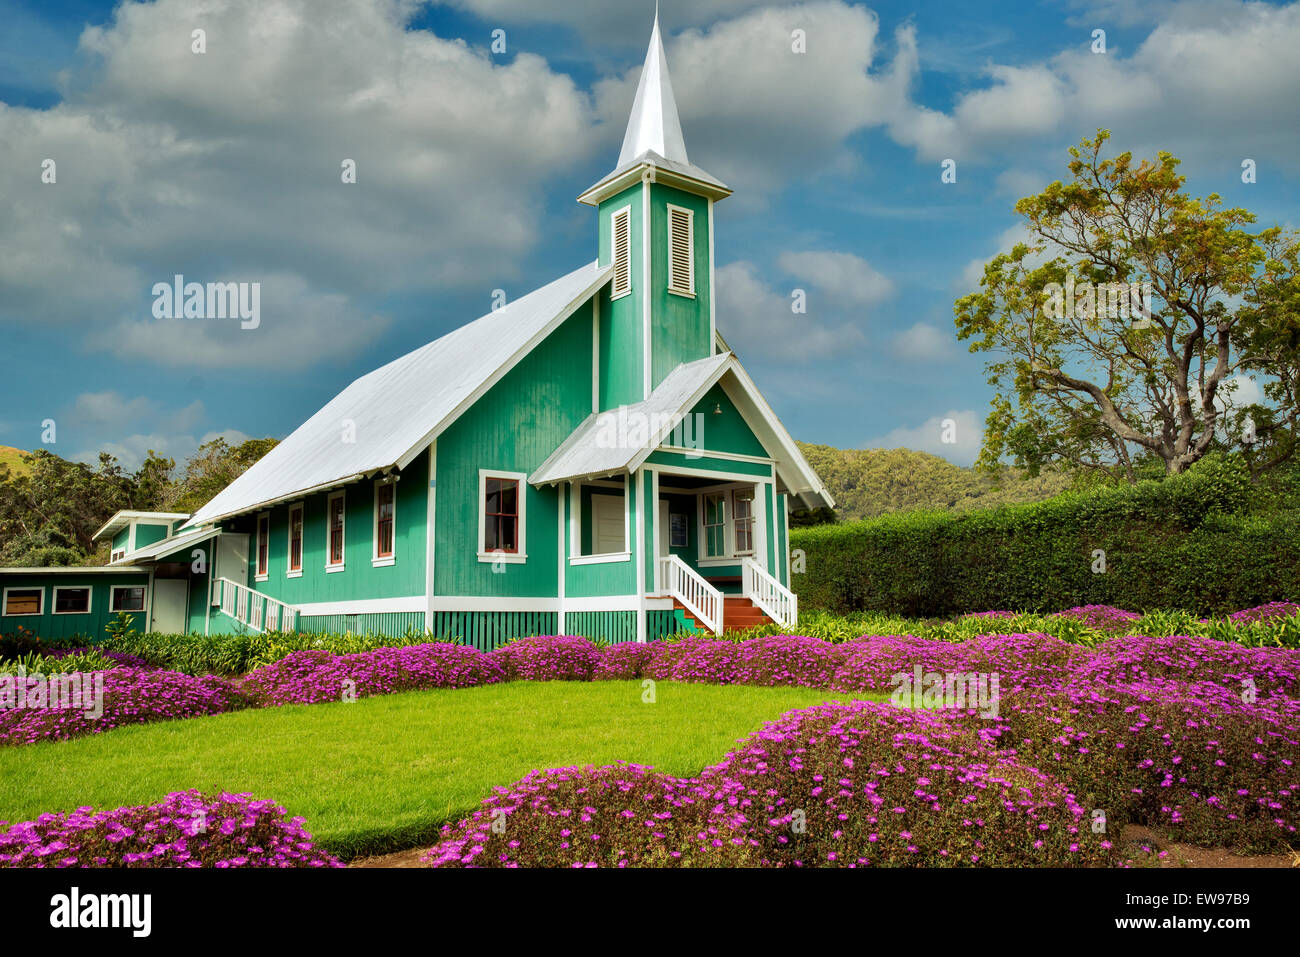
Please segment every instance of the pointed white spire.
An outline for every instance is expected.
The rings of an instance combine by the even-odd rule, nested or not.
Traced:
[[[618,162],[620,169],[647,151],[652,151],[669,160],[683,164],[689,164],[660,34],[657,4],[655,18],[647,53]]]

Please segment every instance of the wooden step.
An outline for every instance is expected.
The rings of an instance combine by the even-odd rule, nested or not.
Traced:
[[[725,595],[723,603],[723,630],[741,630],[770,623],[772,619],[749,599],[743,596]],[[708,631],[707,627],[689,610],[679,601],[674,599],[674,607],[683,611],[684,615],[700,630]]]

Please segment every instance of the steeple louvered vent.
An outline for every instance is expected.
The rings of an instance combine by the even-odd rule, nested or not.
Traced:
[[[614,268],[611,297],[617,298],[631,292],[630,207],[626,207],[613,214],[611,219],[612,233],[612,259]]]
[[[668,205],[668,221],[669,291],[684,295],[694,295],[693,246],[693,211],[680,207]]]

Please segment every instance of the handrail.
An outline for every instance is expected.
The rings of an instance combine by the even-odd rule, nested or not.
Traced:
[[[775,622],[786,628],[793,628],[798,622],[798,601],[797,596],[766,571],[751,557],[745,557],[742,564],[742,590],[747,597]]]
[[[711,585],[677,555],[671,555],[662,559],[663,582],[668,593],[680,603],[716,635],[721,633],[723,622],[723,595]]]
[[[254,630],[261,632],[294,630],[297,624],[298,610],[292,606],[226,578],[219,578],[214,582],[213,605],[218,606],[222,612]]]

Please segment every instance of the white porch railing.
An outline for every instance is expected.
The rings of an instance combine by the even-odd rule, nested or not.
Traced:
[[[218,606],[223,613],[259,632],[282,631],[291,631],[296,628],[298,613],[296,608],[226,578],[219,578],[214,582],[213,605]]]
[[[786,628],[795,627],[798,617],[797,596],[766,571],[752,558],[746,557],[742,564],[742,593],[747,597],[774,621]]]
[[[721,633],[723,622],[723,595],[711,585],[677,555],[671,555],[661,560],[662,579],[664,587],[671,596],[679,602],[716,635]]]

